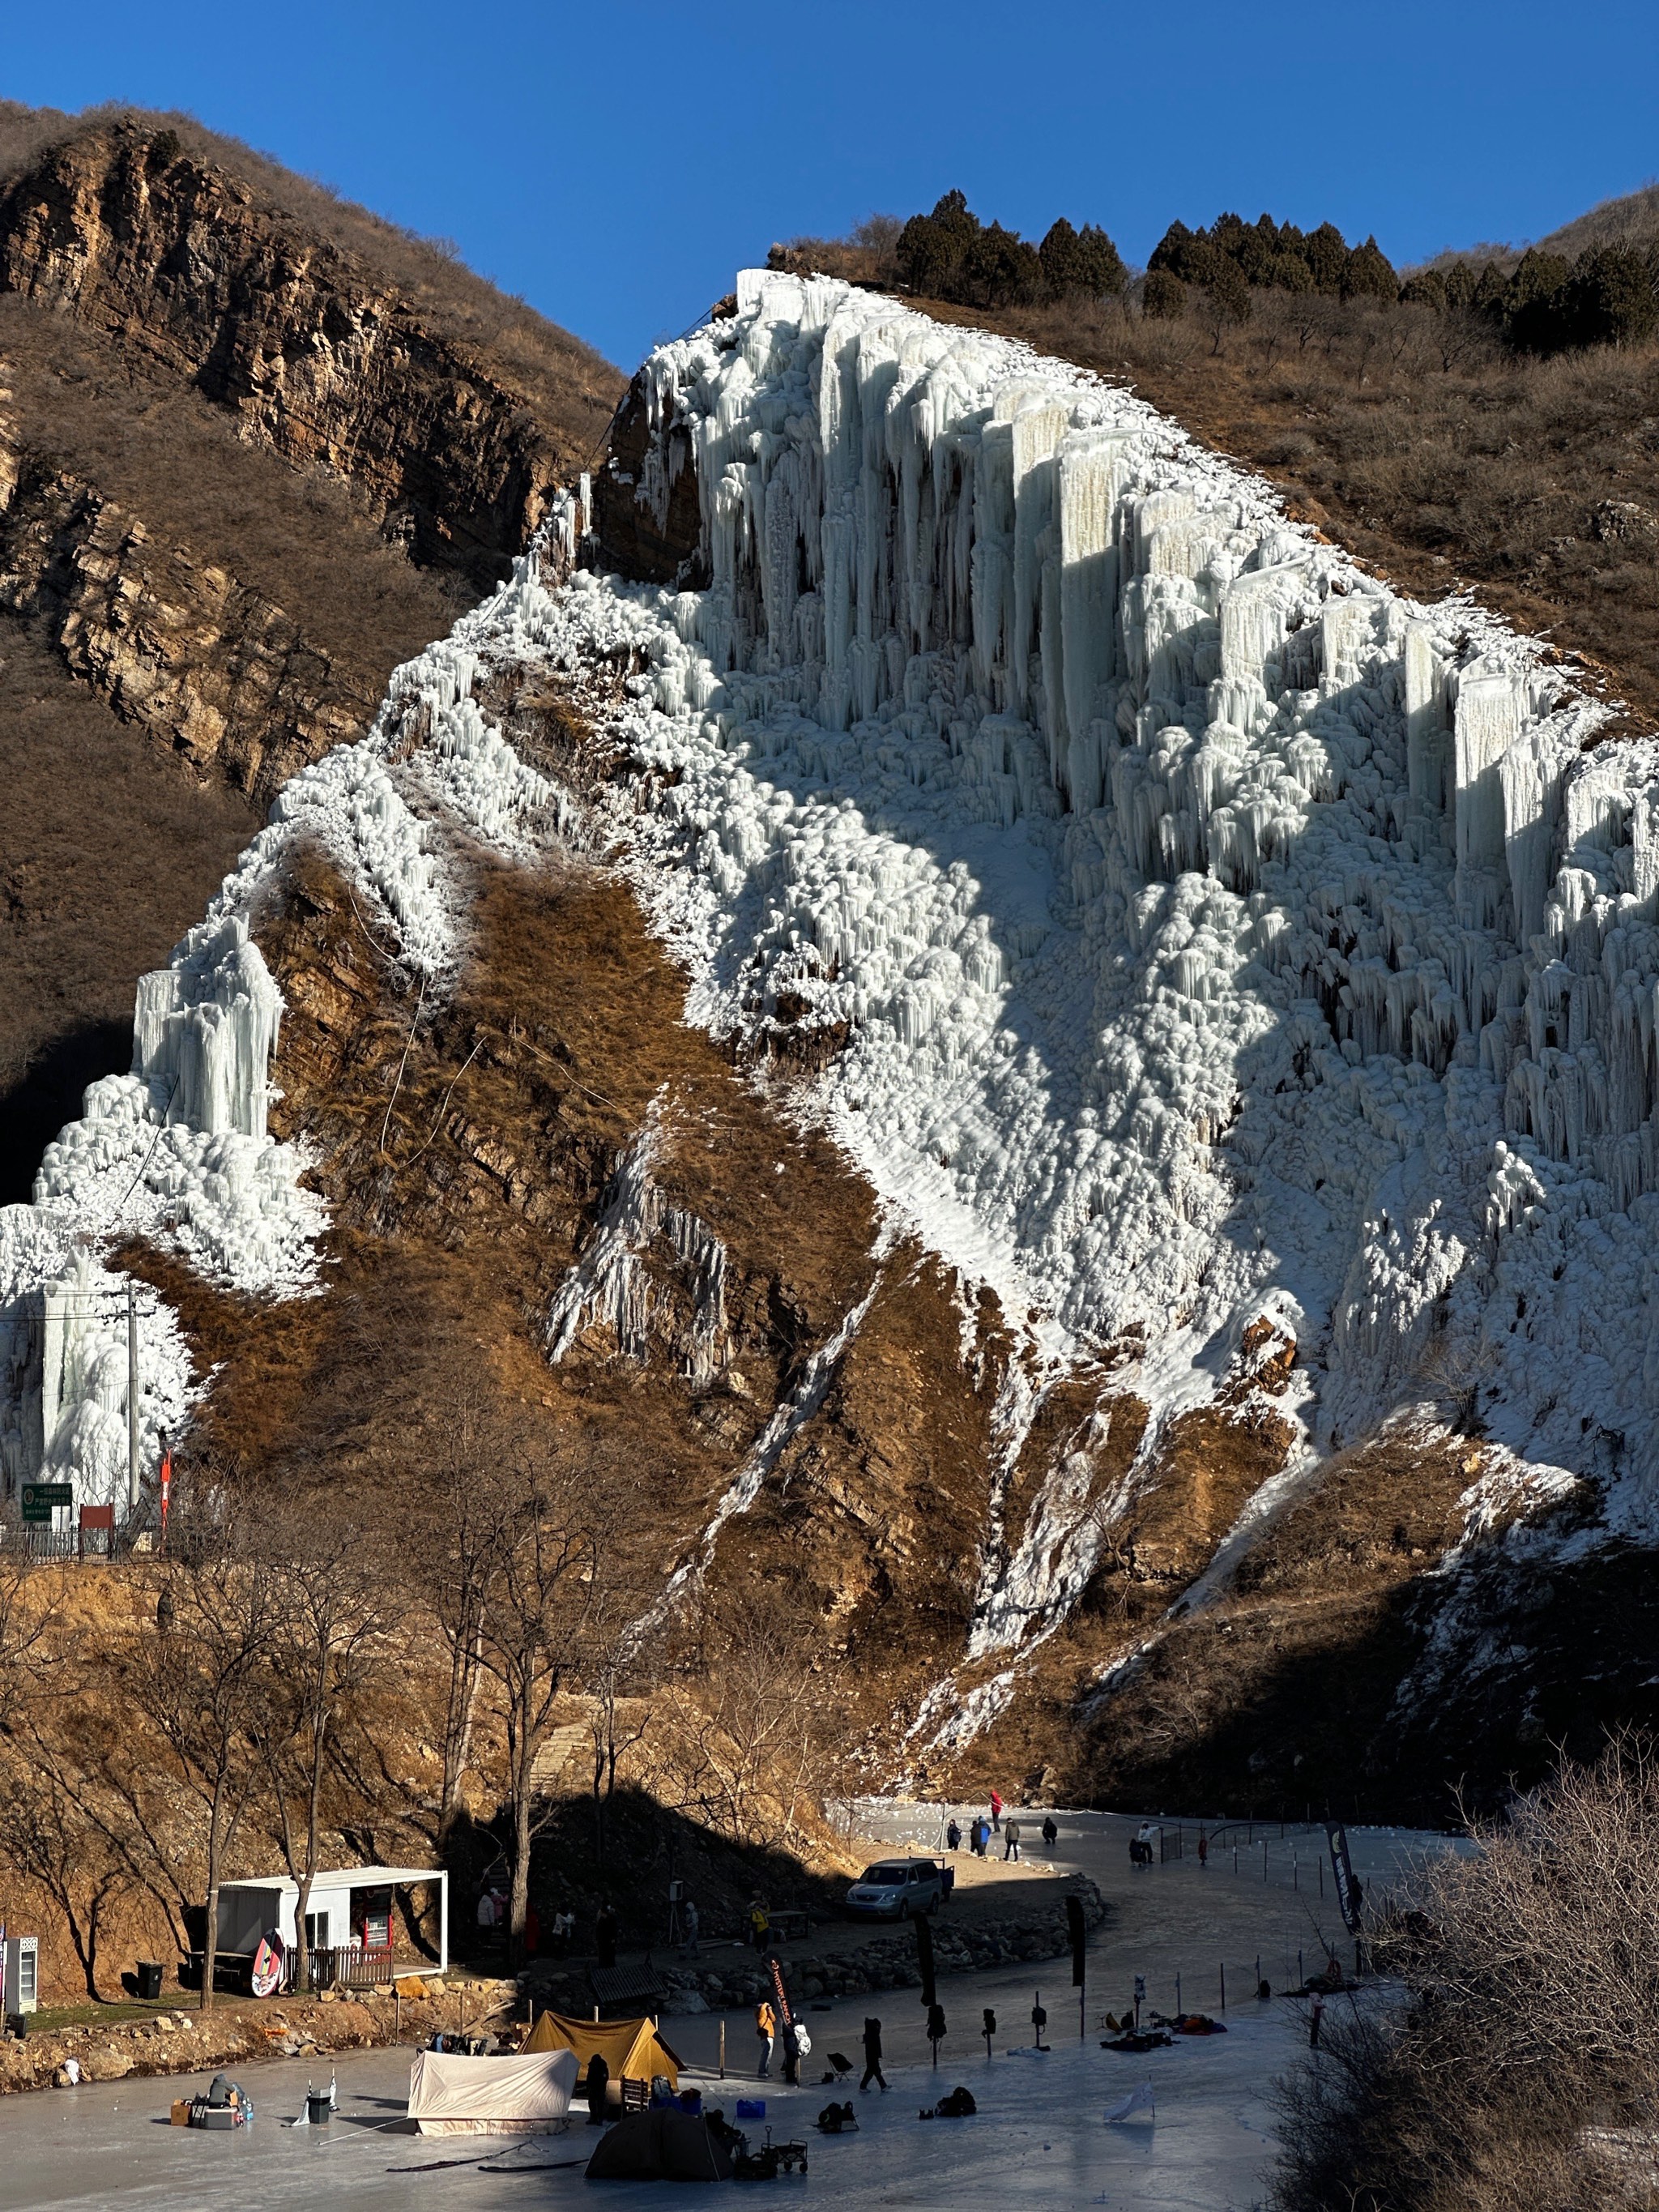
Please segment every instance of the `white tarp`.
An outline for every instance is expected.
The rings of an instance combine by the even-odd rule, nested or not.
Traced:
[[[1155,2101],[1152,2086],[1149,2079],[1106,2109],[1103,2118],[1107,2124],[1138,2123],[1151,2124],[1155,2121]]]
[[[411,2069],[408,2113],[420,2132],[429,2134],[492,2134],[551,2132],[568,2114],[578,2071],[577,2054],[567,2048],[552,2052],[483,2057],[417,2052]]]

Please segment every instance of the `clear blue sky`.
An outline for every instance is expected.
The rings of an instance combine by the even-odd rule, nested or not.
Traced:
[[[461,5],[455,0],[298,0],[256,7],[187,0],[83,0],[63,10],[14,0],[0,56],[0,90],[15,100],[73,109],[105,99],[186,110],[417,230],[454,237],[470,262],[629,367],[656,337],[689,325],[776,236],[840,233],[872,210],[908,213],[959,185],[978,213],[1037,235],[1057,213],[1104,223],[1130,259],[1142,262],[1171,218],[1205,222],[1224,207],[1369,233],[1399,262],[1479,240],[1533,237],[1659,173],[1659,5],[1654,1],[1407,0],[1319,8],[1233,0],[1034,0],[745,4],[745,0]]]

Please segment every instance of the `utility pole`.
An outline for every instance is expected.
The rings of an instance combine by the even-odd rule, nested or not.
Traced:
[[[129,1520],[137,1517],[140,1498],[138,1458],[138,1369],[136,1294],[132,1278],[128,1276],[126,1287],[127,1306],[128,1375],[129,1507]]]

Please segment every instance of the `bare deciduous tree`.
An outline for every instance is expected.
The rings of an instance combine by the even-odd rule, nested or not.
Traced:
[[[662,1795],[735,1839],[788,1844],[797,1833],[797,1811],[819,1748],[820,1685],[788,1610],[751,1597],[703,1623],[702,1663],[678,1726],[659,1742],[653,1773]]]
[[[58,1608],[51,1581],[35,1571],[25,1543],[26,1531],[15,1522],[0,1525],[0,1728],[3,1728],[27,1701],[54,1663],[52,1632]]]
[[[110,1909],[131,1885],[131,1870],[90,1802],[93,1780],[64,1759],[59,1747],[32,1726],[0,1750],[0,1851],[9,1866],[35,1881],[57,1908],[79,1962],[88,1995],[94,2003],[106,2001],[97,1982],[101,1941]]]
[[[382,1620],[384,1583],[365,1556],[360,1531],[354,1524],[309,1512],[268,1519],[262,1532],[270,1621],[264,1694],[252,1704],[251,1726],[262,1748],[285,1861],[299,1888],[295,1906],[295,1982],[301,1990],[307,1987],[309,1949],[307,1920],[313,1887],[319,1870],[324,1796],[343,1708],[365,1689],[374,1668]]]
[[[623,1707],[628,1685],[643,1688],[653,1650],[641,1645],[638,1624],[649,1598],[644,1580],[629,1571],[612,1535],[599,1555],[587,1610],[581,1658],[581,1678],[586,1693],[595,1866],[603,1869],[607,1851],[606,1815],[616,1790],[620,1760],[645,1740],[650,1720],[649,1703],[636,1701],[625,1717]]]
[[[226,1856],[262,1776],[259,1724],[278,1621],[270,1569],[234,1518],[216,1519],[204,1513],[185,1526],[175,1520],[174,1547],[164,1570],[155,1626],[136,1636],[126,1655],[125,1686],[134,1704],[150,1721],[181,1801],[194,1808],[205,1872],[206,1908],[201,2002],[204,2010],[213,2004],[217,1948],[218,1897]]]
[[[1613,2203],[1646,2203],[1659,2103],[1659,1766],[1647,1745],[1626,1735],[1592,1769],[1565,1763],[1553,1780],[1516,1802],[1506,1822],[1471,1828],[1472,1850],[1434,1860],[1384,1911],[1371,1943],[1378,1964],[1401,1978],[1407,2000],[1390,2013],[1373,2004],[1327,2015],[1319,2055],[1281,2088],[1281,2161],[1275,2201],[1288,2212],[1322,2212],[1326,2205],[1421,2208],[1421,2212],[1504,2212],[1521,2203],[1578,2212]]]
[[[509,1929],[514,1954],[521,1950],[527,1912],[531,1850],[536,1827],[536,1763],[554,1727],[561,1694],[576,1664],[600,1569],[604,1540],[592,1492],[527,1429],[500,1434],[454,1492],[444,1499],[427,1561],[427,1591],[451,1656],[452,1690],[466,1662],[492,1675],[500,1692],[506,1741],[505,1792],[512,1834]]]
[[[495,1492],[492,1569],[484,1592],[479,1628],[482,1662],[495,1676],[501,1692],[506,1729],[507,1793],[512,1832],[509,1927],[514,1955],[521,1954],[527,1913],[537,1757],[552,1729],[557,1704],[579,1638],[597,1567],[596,1534],[574,1484],[554,1480],[545,1470],[521,1462]]]
[[[474,1722],[482,1675],[481,1627],[483,1595],[491,1564],[495,1524],[492,1514],[482,1509],[481,1492],[491,1486],[501,1443],[481,1397],[465,1386],[459,1390],[437,1433],[424,1551],[424,1571],[416,1571],[440,1630],[447,1658],[445,1699],[440,1730],[441,1774],[435,1840],[441,1850],[460,1808],[462,1787],[471,1757]]]

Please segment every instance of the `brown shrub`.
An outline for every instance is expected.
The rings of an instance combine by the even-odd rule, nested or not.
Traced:
[[[1372,1946],[1378,1965],[1402,1979],[1408,1996],[1393,2014],[1359,2006],[1328,2025],[1320,2053],[1279,2086],[1281,2158],[1273,2201],[1285,2212],[1499,2212],[1523,2203],[1547,2212],[1654,2202],[1659,2100],[1659,2019],[1652,1964],[1659,1955],[1659,1770],[1648,1747],[1630,1736],[1616,1739],[1595,1767],[1565,1765],[1553,1780],[1515,1803],[1504,1823],[1472,1830],[1473,1851],[1437,1860],[1383,1910]]]

